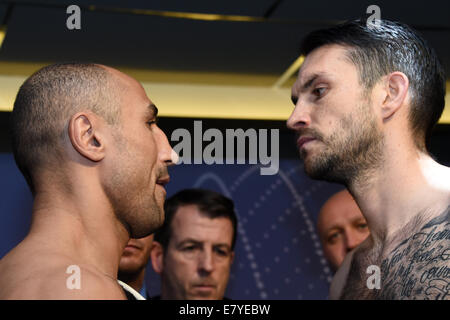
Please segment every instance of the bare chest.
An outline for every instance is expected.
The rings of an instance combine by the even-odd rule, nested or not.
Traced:
[[[406,231],[409,235],[402,240],[384,246],[364,248],[355,252],[341,297],[343,299],[393,299],[398,300],[411,299],[434,300],[450,300],[450,232],[449,211],[430,221],[418,229]]]

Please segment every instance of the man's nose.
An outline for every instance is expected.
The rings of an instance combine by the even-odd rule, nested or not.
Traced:
[[[361,243],[363,239],[356,234],[350,231],[348,231],[345,236],[346,242],[346,251],[349,252],[355,248]]]
[[[178,162],[179,158],[178,155],[172,148],[165,133],[160,129],[159,129],[157,142],[160,160],[164,162],[168,166],[174,165]]]
[[[208,250],[203,250],[205,251],[202,251],[199,257],[198,266],[199,272],[206,273],[208,274],[212,272],[214,268],[214,265],[213,256],[212,252]]]
[[[310,125],[311,121],[308,110],[306,107],[301,105],[302,104],[300,98],[297,102],[295,107],[293,111],[287,121],[287,127],[290,129],[294,130],[298,130],[301,128],[307,127]]]

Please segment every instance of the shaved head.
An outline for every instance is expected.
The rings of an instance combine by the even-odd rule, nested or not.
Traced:
[[[351,251],[369,236],[369,230],[365,219],[357,204],[350,193],[345,189],[331,196],[322,207],[319,214],[317,226],[325,257],[329,262],[333,270],[336,271],[343,261],[347,253]]]
[[[67,134],[68,123],[74,114],[81,111],[91,111],[104,119],[108,124],[115,125],[119,122],[120,110],[120,97],[117,91],[122,87],[109,68],[95,64],[67,63],[63,64],[55,64],[42,68],[28,78],[21,87],[17,95],[12,113],[11,126],[14,156],[17,164],[34,194],[33,176],[38,168],[55,164],[53,159],[60,159],[64,157],[62,144]]]

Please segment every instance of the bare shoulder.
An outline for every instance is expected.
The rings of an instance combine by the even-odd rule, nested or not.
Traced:
[[[403,239],[383,260],[381,264],[382,276],[382,287],[377,296],[380,299],[410,299],[433,300],[446,300],[450,299],[450,205],[448,208],[424,223],[416,229],[410,230],[406,229],[404,232],[411,235]]]
[[[22,253],[13,252],[0,262],[0,299],[60,300],[83,299],[124,299],[126,298],[121,288],[117,282],[97,272],[88,266],[78,265],[69,259],[59,256],[42,254],[38,255],[31,255],[24,259]]]
[[[448,208],[427,222],[416,232],[409,238],[402,243],[394,250],[389,258],[384,260],[382,266],[382,270],[385,271],[387,287],[391,290],[386,290],[387,296],[393,292],[396,298],[445,300],[450,299],[450,206],[446,207]]]
[[[330,287],[329,298],[333,300],[336,300],[340,298],[343,290],[346,284],[351,265],[353,260],[354,250],[347,254],[343,262],[337,271],[333,279]]]
[[[450,206],[431,216],[422,214],[417,215],[389,239],[385,240],[382,244],[378,243],[371,243],[366,241],[353,251],[353,255],[345,260],[342,268],[333,280],[331,298],[348,299],[366,299],[401,300],[405,299],[436,300],[450,300]],[[368,275],[367,271],[370,266],[378,268],[374,275]],[[378,285],[370,287],[368,283],[369,278],[377,279]]]
[[[91,300],[124,300],[126,297],[117,281],[90,269],[90,268],[74,264],[66,265],[68,264],[57,267],[53,271],[49,270],[46,276],[40,284],[39,289],[42,299],[55,299],[70,300],[74,299]]]

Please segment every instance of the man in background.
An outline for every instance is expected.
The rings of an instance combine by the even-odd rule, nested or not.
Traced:
[[[118,279],[130,286],[146,299],[150,297],[147,290],[145,282],[145,277],[146,267],[150,258],[150,254],[153,242],[154,235],[152,234],[146,237],[138,239],[130,239],[127,244],[120,259],[119,268]]]
[[[232,201],[216,192],[199,189],[187,189],[177,193],[168,199],[165,204],[165,221],[162,227],[156,231],[151,255],[153,268],[161,277],[161,296],[154,299],[171,300],[219,300],[223,299],[229,278],[231,265],[233,261],[237,227],[237,219]]]
[[[328,199],[322,207],[319,213],[317,225],[319,235],[325,257],[329,263],[335,273],[347,254],[367,238],[369,231],[367,223],[358,206],[351,195],[347,190],[342,190]]]

